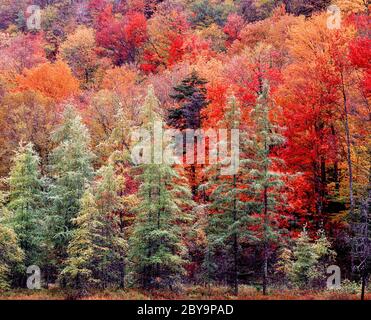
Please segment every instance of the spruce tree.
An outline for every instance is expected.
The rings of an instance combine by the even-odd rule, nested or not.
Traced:
[[[208,82],[204,79],[200,78],[197,72],[193,71],[189,76],[183,79],[181,83],[173,88],[175,93],[169,96],[181,105],[179,108],[171,109],[168,116],[168,123],[173,127],[179,129],[197,129],[201,127],[201,111],[207,104],[205,84]]]
[[[281,191],[284,186],[283,174],[278,171],[279,166],[284,162],[281,159],[273,155],[273,149],[281,145],[285,142],[285,138],[279,133],[280,128],[270,120],[270,113],[272,105],[269,96],[269,85],[267,81],[263,81],[261,93],[255,106],[251,112],[251,117],[253,124],[253,133],[250,140],[251,148],[250,146],[251,158],[249,159],[251,180],[249,187],[253,193],[252,201],[255,207],[255,211],[259,217],[259,229],[256,235],[259,239],[258,243],[261,249],[263,258],[262,268],[263,280],[263,294],[267,294],[268,269],[268,265],[271,254],[270,248],[273,243],[278,243],[282,234],[286,231],[278,226],[279,216],[279,206],[283,207],[284,199]]]
[[[171,127],[182,130],[185,138],[186,136],[185,130],[188,129],[196,130],[202,128],[202,109],[207,106],[208,102],[206,96],[207,92],[205,86],[207,81],[199,76],[194,70],[190,75],[183,80],[179,85],[173,88],[175,92],[174,94],[170,95],[180,106],[169,110],[167,122]],[[196,196],[197,191],[199,184],[197,180],[198,171],[203,165],[194,163],[188,165],[186,168],[190,182],[193,196]],[[196,147],[191,151],[195,152],[194,159],[197,159]],[[191,136],[190,139],[193,139],[194,146],[196,138]],[[191,141],[186,141],[187,145],[193,142]]]
[[[87,186],[90,182],[94,174],[92,163],[94,156],[89,147],[90,141],[90,137],[87,129],[83,123],[81,118],[73,106],[68,105],[64,110],[62,122],[52,134],[52,141],[57,145],[50,155],[50,170],[51,180],[49,190],[50,209],[49,218],[50,236],[53,242],[58,264],[66,258],[66,251],[74,226],[72,222],[80,209],[80,200]]]
[[[21,248],[20,248],[18,239],[16,234],[9,223],[10,214],[4,206],[3,204],[4,200],[4,197],[2,193],[0,193],[0,292],[10,289],[12,284],[12,275],[16,274],[18,270],[19,271],[24,270],[23,259],[24,261],[24,254]]]
[[[117,212],[122,210],[124,200],[119,193],[121,189],[121,177],[116,175],[113,164],[110,164],[101,168],[97,173],[98,179],[95,185],[95,197],[99,214],[103,227],[102,231],[103,243],[102,241],[103,249],[98,256],[100,260],[99,266],[102,284],[103,288],[111,284],[117,284],[123,289],[125,281],[125,272],[127,248],[127,243],[124,238],[124,234],[120,227],[121,222]]]
[[[285,248],[280,257],[281,259],[279,264],[277,264],[278,270],[283,273],[294,286],[301,288],[307,288],[308,286],[312,286],[318,281],[323,284],[322,280],[326,273],[326,268],[331,264],[336,254],[331,248],[331,244],[326,237],[323,231],[319,231],[317,235],[317,239],[313,241],[309,236],[307,231],[304,229],[298,238],[294,240],[294,245],[292,250]]]
[[[91,188],[85,191],[81,201],[81,208],[77,217],[72,220],[76,226],[67,250],[68,258],[66,262],[66,266],[61,273],[61,279],[65,279],[69,286],[83,293],[92,288],[104,288],[118,285],[123,286],[125,261],[126,243],[120,234],[118,225],[117,218],[113,213],[121,207],[121,200],[117,193],[118,183],[118,177],[116,177],[112,165],[108,165],[101,168],[97,173],[98,179]]]
[[[94,241],[101,240],[99,236],[99,230],[102,226],[99,222],[98,215],[99,215],[93,194],[90,189],[85,191],[81,201],[81,208],[77,217],[72,220],[76,227],[73,233],[71,241],[69,243],[67,252],[68,254],[68,258],[62,271],[60,277],[68,286],[74,289],[81,290],[81,293],[86,293],[88,289],[97,284],[98,280],[94,278],[93,273],[95,249],[94,245]]]
[[[39,166],[39,158],[33,148],[32,142],[25,145],[21,143],[13,159],[13,165],[7,180],[10,189],[9,194],[9,202],[7,206],[11,213],[10,220],[11,225],[17,235],[21,249],[25,252],[24,264],[28,266],[35,264],[41,266],[43,245],[45,233],[45,226],[43,222],[42,209],[42,181],[40,177]]]
[[[134,206],[137,201],[136,192],[137,183],[134,178],[131,172],[132,166],[130,154],[131,144],[132,144],[131,135],[134,121],[128,118],[121,106],[115,116],[115,123],[110,136],[106,141],[101,144],[102,147],[106,149],[108,160],[114,167],[116,174],[121,177],[119,190],[118,191],[123,205],[116,212],[119,217],[120,222],[119,223],[121,232],[123,237],[125,231],[130,225],[133,219],[134,214],[133,211]]]
[[[237,171],[231,175],[221,175],[221,168],[227,164],[219,160],[218,164],[212,165],[206,170],[209,180],[202,188],[210,191],[210,202],[208,206],[209,214],[209,224],[207,228],[208,244],[208,251],[205,257],[205,267],[210,268],[220,274],[226,275],[234,294],[238,295],[238,283],[239,263],[241,247],[240,242],[250,240],[253,234],[248,230],[253,221],[250,215],[252,211],[251,204],[248,200],[249,191],[246,187],[249,167],[244,159],[238,159],[241,162]],[[233,129],[239,129],[239,145],[241,155],[246,157],[247,145],[247,141],[246,132],[242,130],[240,110],[238,103],[235,97],[231,95],[226,106],[224,117],[218,124],[219,128],[228,129],[229,133]],[[223,144],[227,147],[231,148],[231,144],[221,139],[218,143],[220,148]],[[237,165],[237,163],[233,163],[236,159],[232,159],[230,165]]]
[[[179,281],[184,273],[185,256],[186,248],[182,240],[183,230],[181,225],[188,221],[189,217],[185,209],[193,204],[186,179],[179,174],[176,169],[166,163],[159,164],[147,163],[138,166],[140,184],[138,195],[139,203],[136,208],[137,214],[135,223],[129,246],[129,256],[131,268],[135,283],[145,288],[167,286],[171,288]],[[153,92],[153,88],[149,88],[143,107],[144,128],[151,130],[155,120],[160,120],[160,116],[156,113],[159,103]],[[152,156],[155,147],[152,142],[151,146]]]

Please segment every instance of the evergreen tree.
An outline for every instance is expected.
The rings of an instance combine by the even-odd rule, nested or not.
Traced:
[[[11,276],[19,270],[25,269],[23,267],[24,254],[18,243],[17,235],[16,234],[9,224],[9,217],[10,215],[6,208],[3,205],[4,198],[2,193],[0,193],[0,292],[10,289],[12,282],[12,278]]]
[[[295,286],[302,288],[314,285],[317,280],[322,280],[326,272],[326,268],[335,256],[335,252],[331,250],[331,244],[327,239],[323,231],[318,231],[318,238],[313,242],[305,229],[304,229],[298,238],[294,240],[294,247],[291,251],[289,248],[284,248],[280,256],[280,260],[276,268]]]
[[[116,211],[120,221],[120,229],[123,234],[125,229],[129,226],[133,219],[134,214],[133,211],[134,206],[137,201],[136,193],[137,189],[137,183],[131,173],[132,166],[130,154],[132,142],[131,137],[132,129],[134,125],[134,120],[130,119],[121,106],[115,116],[115,123],[110,136],[102,145],[106,148],[108,156],[108,161],[114,166],[116,174],[121,177],[120,186],[118,192],[121,198],[123,204],[120,210]]]
[[[66,106],[61,125],[53,132],[52,137],[53,142],[57,145],[50,155],[50,167],[51,181],[49,190],[50,208],[49,221],[50,231],[50,235],[53,241],[56,255],[58,260],[65,259],[67,246],[74,226],[72,222],[80,209],[80,200],[87,186],[90,182],[93,176],[93,171],[92,162],[94,155],[89,149],[90,137],[87,129],[83,123],[81,118],[72,106]]]
[[[112,165],[108,165],[101,168],[97,173],[98,179],[94,186],[85,191],[84,195],[81,201],[81,208],[77,217],[72,220],[76,226],[67,250],[68,254],[66,265],[61,274],[61,278],[66,280],[69,286],[84,293],[91,288],[104,288],[118,284],[123,286],[124,280],[124,274],[126,243],[120,234],[116,216],[112,213],[121,207],[120,197],[117,195],[118,179],[115,175]]]
[[[246,187],[249,168],[245,160],[241,159],[241,163],[238,171],[231,175],[221,175],[221,169],[226,164],[219,159],[219,163],[208,168],[207,171],[209,177],[209,181],[201,187],[210,190],[210,203],[208,207],[210,215],[207,229],[208,241],[208,250],[205,263],[206,268],[214,269],[220,275],[227,275],[227,279],[231,286],[235,295],[238,295],[238,277],[241,246],[240,244],[241,240],[251,240],[252,234],[249,230],[249,226],[252,224],[253,220],[250,215],[252,211],[251,204],[248,200],[249,191]],[[240,136],[239,147],[242,155],[246,157],[247,145],[247,141],[246,132],[242,130],[240,119],[240,109],[235,97],[233,95],[229,97],[225,112],[224,117],[218,124],[221,128],[230,129],[238,129]],[[219,150],[223,143],[225,147],[231,147],[227,141],[221,140],[219,143]],[[230,165],[237,165],[232,157]],[[220,261],[215,261],[217,256]]]
[[[103,227],[101,231],[104,242],[102,244],[105,249],[101,251],[100,261],[99,266],[102,284],[104,288],[109,284],[118,283],[123,289],[125,281],[125,272],[127,245],[124,235],[120,227],[121,222],[116,212],[122,210],[124,199],[118,194],[121,187],[121,177],[116,175],[112,163],[101,168],[97,173],[99,179],[95,186],[95,196],[100,218],[102,222]]]
[[[205,84],[208,82],[200,77],[194,70],[189,76],[182,80],[181,84],[173,88],[175,93],[169,96],[175,99],[180,105],[178,108],[170,109],[167,121],[171,127],[182,130],[186,137],[185,130],[190,129],[196,130],[201,128],[202,124],[202,119],[201,112],[203,108],[207,106],[208,102],[206,98],[206,92]],[[197,181],[197,170],[201,165],[191,164],[186,168],[191,185],[193,196],[196,196],[197,189],[199,184]],[[197,155],[196,148],[194,148],[194,159],[197,159]],[[194,139],[193,144],[195,145],[195,137],[190,136],[189,139]],[[193,141],[186,141],[187,145]]]
[[[173,88],[175,93],[169,96],[181,105],[180,107],[175,109],[171,109],[168,116],[168,123],[173,127],[179,129],[197,129],[201,127],[201,111],[207,104],[205,84],[208,82],[200,77],[194,70],[189,76],[184,79],[181,83]]]
[[[182,225],[190,219],[184,209],[192,205],[191,194],[186,181],[172,166],[166,163],[158,164],[141,164],[139,179],[141,183],[138,194],[139,202],[137,208],[137,215],[132,235],[130,239],[130,247],[129,257],[135,282],[143,287],[166,286],[172,287],[184,273],[185,255],[186,248],[182,242]],[[161,118],[155,112],[159,104],[158,99],[154,96],[153,89],[149,88],[143,108],[144,118],[144,128],[151,129],[154,121]],[[152,156],[156,146],[151,145]]]
[[[251,117],[253,124],[253,133],[250,140],[251,147],[250,148],[251,158],[249,159],[250,167],[250,175],[251,179],[249,187],[253,193],[252,201],[259,220],[259,226],[256,236],[259,240],[258,243],[261,247],[263,259],[262,269],[263,277],[263,294],[267,294],[268,268],[268,264],[271,253],[270,247],[274,243],[278,243],[282,234],[286,231],[280,228],[279,222],[281,218],[279,214],[279,206],[283,207],[284,199],[281,191],[284,186],[283,174],[278,171],[279,166],[284,162],[281,159],[273,155],[274,148],[283,144],[285,141],[284,137],[279,133],[279,127],[272,123],[270,119],[271,102],[269,98],[269,85],[267,81],[262,81],[262,87],[260,95],[257,102],[251,113]]]
[[[7,181],[10,187],[8,208],[11,212],[10,221],[11,225],[17,236],[20,246],[25,254],[24,264],[28,266],[35,264],[40,266],[42,262],[42,248],[45,232],[42,213],[42,181],[40,177],[39,166],[39,158],[33,148],[32,142],[25,145],[21,143],[13,159],[13,164]]]
[[[73,232],[72,238],[68,246],[68,258],[66,262],[66,266],[62,271],[60,276],[67,284],[67,285],[84,293],[92,286],[95,286],[98,280],[93,277],[93,265],[95,257],[94,256],[96,252],[94,246],[94,239],[97,243],[100,239],[98,230],[102,227],[99,222],[98,216],[99,214],[92,192],[88,188],[85,192],[81,200],[81,209],[77,217],[73,219],[73,221],[77,227]],[[94,238],[98,237],[98,241]]]

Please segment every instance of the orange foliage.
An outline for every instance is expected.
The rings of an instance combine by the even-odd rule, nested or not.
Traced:
[[[65,62],[58,61],[54,63],[47,62],[30,69],[26,69],[23,74],[18,77],[17,80],[18,86],[16,90],[20,91],[31,90],[39,92],[45,96],[51,98],[57,102],[60,102],[79,93],[79,82],[72,74],[71,70]]]

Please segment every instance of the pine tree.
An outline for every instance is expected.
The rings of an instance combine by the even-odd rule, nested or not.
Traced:
[[[66,106],[61,125],[53,132],[52,137],[53,142],[57,145],[50,155],[50,167],[51,181],[49,190],[50,208],[49,220],[50,236],[53,242],[58,261],[66,258],[66,249],[74,226],[72,222],[80,209],[80,200],[87,186],[90,182],[94,174],[92,163],[94,156],[89,148],[90,138],[88,131],[73,106]]]
[[[123,239],[127,239],[127,235],[133,224],[135,214],[134,209],[138,201],[137,196],[138,183],[132,173],[132,166],[130,154],[132,142],[131,140],[131,136],[134,120],[128,117],[121,106],[115,116],[115,123],[110,136],[102,145],[106,146],[107,150],[107,154],[109,154],[108,161],[114,168],[116,175],[121,179],[118,179],[118,194],[120,198],[121,206],[115,210],[116,217],[117,215],[120,232]],[[124,282],[120,284],[123,286]]]
[[[312,285],[315,280],[319,278],[321,279],[325,273],[325,266],[328,266],[329,261],[333,259],[335,255],[335,252],[331,250],[331,244],[327,239],[323,231],[318,231],[318,239],[314,241],[311,240],[305,228],[296,240],[292,255],[291,267],[290,269],[289,277],[294,284],[302,288]]]
[[[97,173],[98,179],[92,187],[85,191],[81,201],[81,208],[77,217],[72,220],[76,226],[67,250],[68,258],[66,262],[66,266],[61,273],[61,279],[65,279],[69,286],[84,293],[91,288],[104,288],[118,284],[123,286],[124,280],[124,275],[126,244],[119,231],[117,219],[113,212],[121,207],[120,197],[117,195],[118,179],[115,175],[112,164],[101,168]]]
[[[0,292],[10,289],[12,282],[12,275],[23,269],[24,254],[21,248],[20,248],[18,239],[16,234],[9,224],[10,213],[6,209],[3,204],[4,200],[4,197],[2,193],[0,193]]]
[[[127,246],[127,242],[124,238],[124,233],[122,232],[119,217],[115,212],[122,210],[123,204],[123,199],[119,194],[121,178],[115,174],[113,165],[110,164],[101,168],[97,174],[99,179],[95,186],[95,196],[100,218],[103,226],[102,233],[103,240],[103,245],[106,249],[101,251],[103,254],[100,258],[100,271],[103,287],[106,287],[107,285],[117,283],[123,288],[125,283],[125,273]]]
[[[201,127],[201,111],[207,104],[205,84],[208,82],[200,77],[194,70],[190,75],[183,80],[180,85],[174,87],[175,94],[169,96],[179,103],[180,103],[180,107],[175,109],[171,109],[168,116],[168,123],[173,127],[179,129],[197,129]]]
[[[97,217],[99,214],[96,205],[94,197],[89,189],[85,191],[85,192],[81,200],[81,208],[77,217],[73,219],[73,221],[77,227],[73,232],[73,236],[68,246],[68,258],[66,262],[66,266],[62,271],[60,276],[61,280],[64,279],[67,285],[75,289],[81,290],[84,294],[91,286],[96,285],[97,279],[93,278],[92,266],[93,264],[95,251],[93,243],[97,232],[97,229],[101,227],[97,222]]]
[[[267,81],[262,81],[262,89],[256,105],[251,112],[251,116],[254,131],[250,140],[251,144],[250,152],[252,157],[249,159],[251,180],[249,187],[254,195],[252,201],[256,209],[254,209],[258,216],[260,228],[257,233],[258,242],[261,246],[263,258],[262,270],[263,276],[263,294],[267,294],[268,270],[269,257],[271,256],[270,247],[273,243],[278,243],[282,234],[285,230],[281,229],[278,224],[279,218],[279,211],[278,207],[283,205],[284,201],[281,191],[284,186],[283,175],[276,168],[284,162],[277,157],[273,156],[272,152],[275,147],[282,145],[285,141],[284,137],[279,133],[279,127],[272,123],[270,119],[271,103],[269,99],[269,85]]]
[[[178,108],[170,109],[167,120],[167,122],[171,127],[182,130],[186,137],[185,130],[188,129],[196,130],[201,128],[202,124],[202,118],[201,113],[202,109],[206,107],[208,103],[206,96],[206,90],[205,86],[207,82],[205,79],[200,78],[197,72],[193,71],[189,76],[182,80],[181,84],[173,88],[175,93],[169,96],[175,99],[180,105]],[[199,184],[197,181],[197,172],[200,165],[194,164],[190,164],[186,169],[191,185],[193,196],[196,196],[197,189]],[[193,150],[195,154],[194,158],[197,159],[196,149]],[[191,143],[193,141],[187,141],[187,143]],[[194,136],[193,140],[195,140]]]
[[[221,175],[221,168],[226,164],[219,160],[219,164],[210,166],[207,170],[209,181],[201,187],[210,190],[210,204],[208,205],[209,215],[209,224],[207,228],[208,242],[208,251],[206,255],[205,267],[214,269],[219,275],[226,273],[234,294],[238,295],[238,283],[239,263],[241,247],[240,240],[251,240],[252,235],[249,228],[253,221],[250,215],[252,211],[251,203],[247,201],[249,195],[249,191],[246,187],[249,169],[245,161],[241,160],[241,165],[236,173],[229,175]],[[240,134],[239,147],[243,156],[246,156],[247,147],[246,143],[247,141],[246,132],[242,130],[240,118],[240,110],[236,99],[233,95],[229,97],[225,112],[224,117],[218,124],[220,128],[231,130],[238,129]],[[227,266],[227,270],[223,270],[221,265],[213,256],[223,257],[222,263]],[[231,143],[223,140],[219,141],[219,150],[223,143],[227,147],[231,148]],[[232,157],[230,165],[237,165]]]
[[[147,163],[139,166],[140,173],[139,178],[141,183],[138,194],[139,202],[137,208],[137,215],[129,246],[130,250],[129,257],[131,264],[131,269],[136,283],[143,287],[167,286],[172,288],[184,273],[185,255],[186,248],[182,242],[182,225],[190,219],[184,209],[192,205],[191,193],[184,178],[170,165],[166,163],[159,164]],[[144,122],[144,128],[151,129],[156,118],[160,119],[159,115],[155,112],[159,105],[158,101],[153,92],[153,88],[149,88],[143,108]],[[152,156],[156,146],[151,145]]]
[[[11,212],[10,223],[17,236],[21,248],[25,254],[24,264],[28,266],[35,264],[40,266],[42,262],[42,249],[45,233],[45,227],[43,223],[42,208],[42,181],[40,177],[39,166],[39,158],[33,148],[32,142],[25,145],[21,143],[13,159],[13,164],[7,181],[10,187],[8,208]]]

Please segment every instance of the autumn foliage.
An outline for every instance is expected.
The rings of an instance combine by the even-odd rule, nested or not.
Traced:
[[[7,236],[11,241],[11,248],[0,250],[0,291],[25,286],[24,268],[30,263],[42,266],[44,284],[53,283],[80,296],[103,289],[137,287],[147,296],[148,291],[181,297],[182,287],[189,296],[194,288],[202,297],[207,286],[218,299],[220,291],[229,290],[231,295],[254,296],[250,286],[255,285],[265,296],[273,286],[283,290],[279,296],[290,297],[295,290],[321,290],[325,288],[326,266],[338,264],[349,286],[365,285],[371,265],[367,250],[353,244],[369,240],[370,220],[370,120],[371,72],[370,3],[362,0],[336,0],[328,12],[329,1],[304,1],[142,0],[36,1],[41,8],[41,29],[30,29],[25,11],[26,1],[0,0],[0,247]],[[136,151],[135,132],[149,130],[160,120],[167,129],[185,139],[190,130],[195,130],[202,140],[207,155],[203,163],[175,163],[137,164],[132,156]],[[218,132],[217,150],[226,147],[228,155],[232,154],[232,130],[239,131],[238,171],[224,175],[219,171],[231,160],[218,158],[217,164],[212,162],[212,129],[228,131],[226,139]],[[180,142],[197,156],[201,152],[196,144],[190,146]],[[187,152],[183,150],[177,157],[185,161]],[[338,8],[340,13],[339,25],[331,25],[337,18]],[[152,140],[144,142],[152,153]],[[170,138],[163,146],[174,145]],[[317,297],[312,291],[307,297]]]

